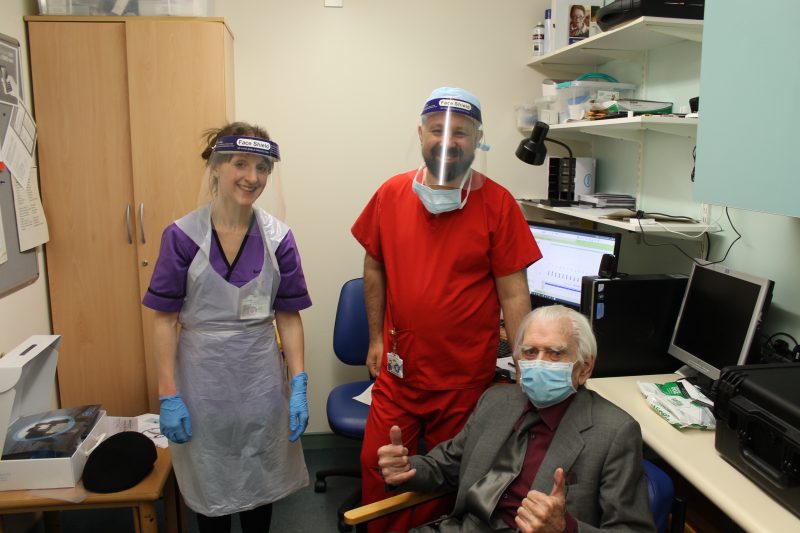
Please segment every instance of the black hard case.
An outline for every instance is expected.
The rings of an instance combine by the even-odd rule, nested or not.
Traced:
[[[733,366],[724,368],[715,386],[716,391],[715,412],[717,419],[715,446],[721,456],[794,514],[800,517],[800,364],[783,363]]]

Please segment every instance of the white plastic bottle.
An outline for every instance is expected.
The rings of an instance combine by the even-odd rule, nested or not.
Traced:
[[[544,54],[544,35],[545,29],[544,24],[540,21],[534,29],[532,33],[533,48],[532,51],[534,56],[540,56]]]
[[[545,54],[553,52],[553,27],[551,13],[551,9],[546,9],[545,13],[544,46],[543,48]]]

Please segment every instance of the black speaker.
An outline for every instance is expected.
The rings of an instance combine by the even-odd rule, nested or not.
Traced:
[[[616,257],[612,254],[603,254],[599,267],[598,272],[598,277],[603,278],[614,278],[617,273],[616,267],[617,263]]]
[[[596,276],[586,276],[582,278],[581,312],[589,318],[598,343],[598,353],[592,377],[601,377],[669,373],[676,371],[681,365],[680,361],[671,356],[667,352],[687,283],[688,277],[681,274],[657,274],[653,275],[633,275],[617,278],[607,279]]]

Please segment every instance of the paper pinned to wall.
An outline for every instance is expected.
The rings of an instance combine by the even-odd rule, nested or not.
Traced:
[[[0,158],[4,163],[15,179],[23,188],[27,188],[28,184],[30,169],[32,165],[36,140],[36,126],[32,117],[21,101],[18,105],[14,106],[0,151]]]
[[[16,180],[12,181],[15,211],[20,252],[29,250],[49,241],[49,230],[41,201],[38,185],[38,176],[34,168],[32,179],[29,179],[26,187],[22,187]]]

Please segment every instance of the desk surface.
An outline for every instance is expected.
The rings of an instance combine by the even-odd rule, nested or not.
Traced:
[[[41,494],[58,494],[63,492],[64,498],[77,494],[77,490],[73,488],[38,490],[24,490],[0,491],[0,512],[11,512],[41,511],[70,508],[75,509],[101,507],[120,507],[145,501],[154,501],[160,498],[167,479],[171,472],[171,457],[168,449],[157,448],[157,459],[152,472],[143,480],[133,488],[118,492],[102,494],[86,491],[87,496],[85,500],[76,503],[72,503],[61,500],[42,497]]]
[[[660,383],[674,381],[681,377],[674,374],[663,374],[589,379],[586,386],[626,411],[640,423],[644,442],[657,453],[741,527],[748,531],[771,532],[800,530],[800,520],[723,459],[716,450],[714,442],[714,432],[693,429],[677,430],[665,421],[648,406],[637,386],[637,381]]]

